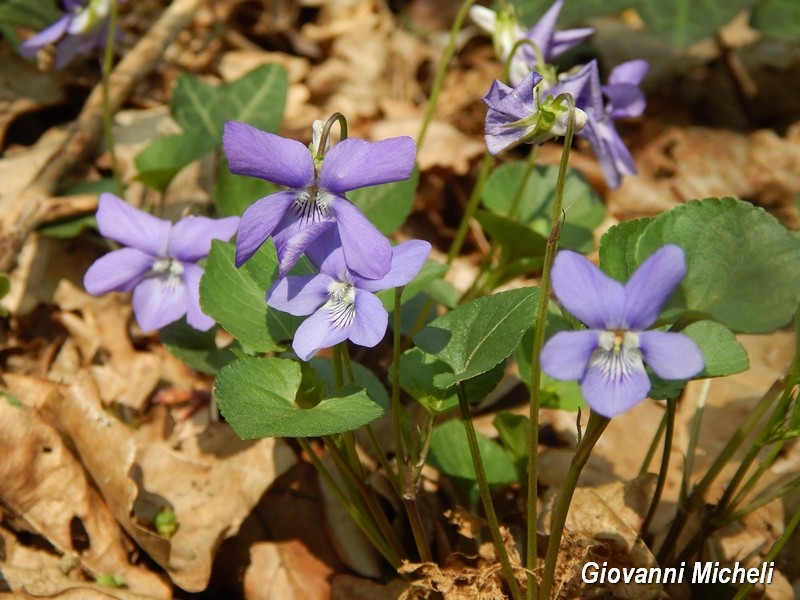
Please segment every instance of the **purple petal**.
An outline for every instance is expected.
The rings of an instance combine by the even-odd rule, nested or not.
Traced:
[[[187,311],[187,294],[186,287],[182,280],[173,278],[165,280],[157,277],[151,277],[144,280],[137,285],[133,292],[133,310],[140,328],[144,331],[152,331],[160,328],[181,318]]]
[[[366,278],[377,279],[386,275],[391,265],[391,244],[355,206],[345,199],[338,198],[330,205],[336,216],[336,221],[346,263],[349,269]]]
[[[625,307],[622,326],[628,330],[639,331],[650,327],[656,320],[669,296],[685,276],[687,272],[683,250],[677,245],[666,245],[659,249],[640,265],[625,286]]]
[[[317,275],[289,276],[274,282],[267,293],[267,304],[272,308],[297,316],[303,316],[311,314],[328,300],[330,284],[335,282],[332,278],[324,274]]]
[[[552,57],[551,50],[551,41],[554,35],[557,20],[563,5],[563,0],[557,0],[540,19],[535,25],[526,32],[525,37],[536,43],[546,62]]]
[[[413,170],[416,152],[416,143],[409,137],[396,137],[377,142],[367,142],[360,139],[348,138],[338,143],[325,155],[319,178],[320,187],[340,196],[347,191],[363,187],[407,179]]]
[[[355,294],[355,314],[348,338],[355,344],[366,347],[374,347],[382,340],[386,332],[388,324],[388,314],[381,301],[372,293],[356,289]]]
[[[348,269],[344,259],[344,254],[342,249],[340,236],[336,227],[330,227],[315,239],[307,248],[305,252],[310,261],[319,271],[327,274],[334,278],[341,280],[347,274]]]
[[[524,79],[513,89],[497,81],[493,83],[483,100],[488,106],[485,125],[485,139],[488,151],[494,155],[517,143],[521,142],[531,131],[533,125],[514,125],[514,124],[535,114],[537,109],[534,103],[533,88],[541,81],[542,77],[534,71],[530,71]]]
[[[305,361],[309,360],[320,349],[333,346],[347,339],[351,327],[337,327],[331,323],[331,313],[327,310],[322,308],[314,313],[299,326],[294,336],[293,349],[298,357]]]
[[[568,30],[560,31],[555,32],[551,41],[550,52],[550,58],[557,57],[590,37],[594,34],[594,29],[590,28],[577,28]]]
[[[582,331],[563,331],[557,333],[547,341],[542,350],[540,362],[542,370],[548,375],[558,380],[578,380],[583,377],[592,354],[598,346],[598,332],[593,330],[584,330]]]
[[[407,284],[417,276],[431,251],[431,246],[428,242],[420,240],[410,240],[392,248],[391,266],[386,275],[379,279],[368,279],[355,275],[352,279],[358,288],[371,292],[375,292],[400,286]]]
[[[133,207],[121,199],[109,193],[104,193],[100,196],[96,217],[99,229],[102,235],[119,243],[142,251],[153,256],[165,256],[166,252],[171,225],[168,221],[160,219]]]
[[[615,189],[619,187],[623,176],[637,173],[636,165],[630,153],[622,140],[619,136],[609,118],[603,117],[602,120],[589,121],[579,135],[582,135],[588,139],[601,166],[606,182],[610,188]]]
[[[623,321],[625,302],[625,291],[622,284],[608,277],[582,255],[566,250],[561,250],[556,257],[552,271],[553,290],[560,303],[573,315],[592,329],[611,330],[621,327]]]
[[[608,82],[610,85],[623,84],[639,85],[649,70],[649,64],[646,60],[637,59],[622,63],[613,69],[609,75]]]
[[[28,39],[19,46],[19,52],[23,57],[30,58],[36,55],[41,49],[49,44],[54,43],[58,40],[63,37],[68,29],[72,19],[72,15],[64,15],[48,27]]]
[[[204,313],[200,306],[200,281],[204,272],[202,268],[194,264],[188,263],[182,263],[184,268],[183,279],[185,285],[186,301],[186,311],[187,323],[192,327],[200,331],[206,331],[215,325],[215,320]]]
[[[331,218],[324,220],[311,222],[305,219],[300,219],[290,212],[286,213],[273,236],[279,263],[279,276],[284,277],[291,269],[299,259],[308,246],[324,232],[334,224],[335,220]]]
[[[223,147],[227,157],[230,171],[235,174],[256,177],[291,188],[299,189],[313,184],[315,175],[313,160],[309,149],[300,142],[262,131],[244,123],[229,121],[225,124],[223,136]]]
[[[570,93],[574,98],[576,107],[586,112],[590,122],[602,118],[604,114],[603,99],[598,68],[596,60],[592,60],[576,73],[561,80],[554,86],[547,90],[547,94],[555,97],[562,93]]]
[[[584,377],[579,383],[585,400],[591,409],[603,416],[610,418],[631,408],[646,398],[651,386],[649,379],[643,367],[633,369],[623,376],[614,378],[607,376],[600,367],[595,366],[588,369]]]
[[[236,245],[236,256],[235,263],[238,268],[252,257],[255,253],[274,231],[295,200],[296,192],[278,192],[265,197],[257,201],[246,209],[239,223]]]
[[[205,217],[197,216],[182,219],[172,226],[169,236],[169,244],[168,255],[184,262],[194,263],[207,256],[211,248],[211,241],[215,239],[227,241],[235,234],[240,221],[239,217],[231,217],[220,219],[212,219]]]
[[[153,265],[154,260],[152,256],[133,248],[123,248],[106,254],[96,261],[87,271],[84,278],[84,286],[88,293],[95,295],[100,295],[113,291],[131,291],[141,280]]]
[[[649,64],[643,60],[633,60],[619,65],[613,69],[608,78],[608,84],[601,88],[609,100],[605,111],[613,118],[623,118],[638,117],[643,113],[646,106],[646,99],[639,86],[649,68]]]
[[[704,358],[696,343],[689,337],[683,334],[671,332],[647,331],[638,334],[641,351],[645,361],[659,377],[666,380],[689,379],[702,371],[704,367]]]

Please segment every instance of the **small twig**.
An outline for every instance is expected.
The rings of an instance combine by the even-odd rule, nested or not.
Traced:
[[[0,225],[0,271],[7,271],[11,269],[25,240],[38,223],[37,216],[40,212],[42,203],[52,196],[63,177],[85,161],[96,149],[103,136],[103,85],[99,82],[92,91],[77,119],[64,134],[63,143],[57,146],[50,158],[18,197],[11,199],[14,207]],[[111,73],[108,84],[109,93],[108,99],[111,112],[118,111],[136,87],[157,65],[161,56],[172,41],[193,19],[202,0],[175,0],[165,11],[160,18],[132,50],[125,55]]]

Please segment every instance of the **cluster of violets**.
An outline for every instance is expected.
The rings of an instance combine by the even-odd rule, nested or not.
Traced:
[[[479,6],[470,8],[470,16],[481,28],[492,35],[497,53],[502,60],[509,62],[509,85],[496,80],[483,100],[488,106],[485,131],[489,153],[496,154],[519,143],[540,143],[565,134],[569,110],[564,100],[564,94],[571,94],[575,104],[575,131],[589,141],[601,165],[607,184],[614,189],[620,185],[623,176],[636,173],[636,167],[632,157],[614,127],[614,119],[639,117],[645,109],[646,101],[639,85],[649,69],[646,61],[634,60],[619,65],[612,70],[606,85],[601,84],[597,61],[593,60],[582,67],[566,73],[556,74],[555,69],[548,61],[585,40],[594,31],[587,28],[557,31],[555,25],[564,0],[558,0],[536,25],[527,30],[522,28],[510,7],[498,13]]]
[[[279,278],[267,292],[267,305],[297,316],[309,316],[296,331],[292,348],[302,360],[307,360],[322,348],[330,347],[348,339],[361,346],[373,347],[384,337],[388,323],[388,313],[374,292],[405,285],[417,275],[431,250],[429,242],[414,240],[393,246],[345,196],[349,190],[408,179],[414,166],[416,145],[409,137],[393,138],[373,143],[348,137],[328,149],[327,134],[331,123],[314,122],[311,146],[259,130],[244,123],[231,121],[226,124],[223,136],[223,147],[232,173],[256,177],[284,186],[286,190],[270,194],[251,205],[242,216],[236,243],[236,265],[241,266],[272,236],[278,257]],[[312,275],[288,275],[303,253],[318,272]]]
[[[42,49],[52,44],[56,47],[54,65],[56,69],[61,69],[79,55],[87,54],[105,45],[109,31],[111,6],[117,0],[63,0],[65,13],[50,26],[26,40],[19,48],[20,55],[31,59]]]

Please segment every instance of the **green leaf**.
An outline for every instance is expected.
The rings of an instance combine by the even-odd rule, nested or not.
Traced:
[[[447,364],[417,348],[412,348],[400,355],[400,386],[429,412],[433,414],[440,414],[450,410],[458,405],[457,387],[455,385],[444,389],[437,388],[434,384],[434,379],[438,374],[451,373]],[[502,361],[488,371],[464,382],[465,394],[469,403],[477,403],[484,399],[497,385],[504,375],[505,365]]]
[[[500,244],[503,262],[509,263],[520,258],[543,257],[545,250],[547,238],[532,230],[529,226],[507,217],[478,209],[475,216],[483,228],[494,240]]]
[[[171,105],[172,115],[186,132],[201,132],[219,144],[225,121],[230,120],[245,122],[264,131],[276,131],[282,118],[288,87],[288,82],[285,70],[279,65],[270,64],[257,67],[234,82],[220,85],[211,85],[184,73],[180,73],[173,94]]]
[[[624,221],[610,228],[601,238],[599,252],[599,261],[601,269],[609,276],[622,282],[627,281],[635,271],[637,244],[645,230],[653,220],[648,218],[638,220]]]
[[[419,168],[415,165],[410,177],[406,180],[358,189],[348,192],[347,197],[383,234],[388,235],[392,233],[404,223],[412,207],[419,179]]]
[[[96,221],[94,213],[89,215],[82,215],[75,217],[49,223],[38,228],[38,233],[51,237],[61,239],[71,239],[76,237],[86,230],[96,228]]]
[[[492,422],[497,431],[504,448],[513,460],[519,482],[527,482],[527,468],[529,452],[530,421],[528,417],[501,410],[495,417]]]
[[[487,180],[482,199],[484,206],[495,214],[519,220],[546,240],[552,228],[552,211],[559,168],[552,166],[542,166],[532,167],[524,161],[514,161],[502,165],[493,171]],[[567,172],[564,191],[564,202],[565,218],[560,240],[561,247],[584,252],[592,251],[594,244],[593,230],[604,220],[605,210],[601,199],[577,170],[571,169]],[[516,197],[516,208],[511,212]]]
[[[61,14],[54,0],[0,0],[0,23],[24,26],[36,29],[42,29],[50,25],[60,18]]]
[[[214,328],[205,332],[196,330],[187,324],[184,318],[159,330],[159,338],[168,350],[175,356],[197,371],[209,374],[215,374],[222,368],[235,359],[235,355],[230,348],[217,348],[215,340],[216,333]]]
[[[214,240],[203,277],[200,284],[200,304],[203,311],[213,318],[245,346],[259,352],[283,351],[283,341],[290,340],[302,319],[267,307],[265,297],[267,288],[277,277],[277,258],[272,242],[265,243],[248,262],[239,269],[234,266],[235,243]]]
[[[669,2],[662,0],[636,0],[632,3],[649,29],[667,41],[673,46],[680,48],[712,35],[721,27],[729,22],[743,9],[753,4],[755,0],[727,0],[723,3],[716,0],[673,0]]]
[[[434,428],[428,456],[428,462],[448,477],[473,483],[476,478],[464,426],[459,420],[450,420]],[[515,482],[517,478],[514,464],[511,458],[498,444],[487,437],[478,433],[477,436],[479,449],[489,485],[507,485]]]
[[[220,216],[241,216],[248,207],[261,198],[278,191],[278,187],[272,183],[255,177],[239,176],[231,173],[225,160],[220,161],[217,181],[214,188],[213,197],[214,204]]]
[[[760,30],[764,35],[792,42],[800,38],[800,4],[795,0],[760,0],[754,6],[751,14],[750,25],[754,28]]]
[[[585,0],[575,1],[566,1],[559,16],[558,23],[563,26],[592,17],[603,16],[621,12],[631,6],[633,0]],[[532,27],[552,5],[554,0],[510,0],[525,24]]]
[[[192,131],[156,139],[136,155],[134,162],[137,169],[136,179],[152,188],[163,192],[178,172],[192,162],[200,158],[212,150],[219,142],[218,137],[213,137],[201,131]]]
[[[235,361],[221,370],[216,380],[215,393],[220,411],[240,438],[249,439],[268,437],[314,437],[354,430],[380,417],[384,410],[371,399],[365,389],[354,386],[346,386],[311,408],[302,408],[294,401],[301,382],[301,369],[297,361],[275,358],[246,358]]]
[[[712,321],[700,321],[691,324],[680,332],[688,336],[694,340],[703,354],[705,365],[703,371],[696,376],[697,379],[709,377],[725,376],[745,371],[749,368],[749,360],[745,349],[730,330],[723,325]]]
[[[436,376],[434,382],[436,386],[444,388],[486,372],[509,356],[517,345],[524,331],[533,325],[539,293],[538,288],[524,288],[499,293],[469,302],[458,307],[446,315],[439,317],[414,336],[414,341],[422,350],[439,358],[450,366],[454,373],[443,373]]]
[[[352,362],[353,373],[356,385],[365,389],[372,400],[385,410],[388,410],[390,402],[387,392],[384,386],[372,371],[358,363]],[[335,376],[334,372],[333,361],[329,358],[315,357],[309,362],[317,374],[326,384],[326,394],[330,395],[336,388]]]
[[[800,241],[772,216],[749,203],[729,198],[721,199],[711,198],[700,201],[693,201],[666,212],[636,228],[632,235],[618,236],[613,227],[608,233],[609,239],[601,241],[601,267],[608,273],[631,273],[650,255],[665,244],[676,244],[682,247],[686,255],[688,274],[670,300],[665,318],[672,319],[687,311],[716,320],[735,332],[754,333],[770,332],[788,323],[792,318],[800,300]],[[620,243],[623,238],[628,251],[623,252],[602,248]]]

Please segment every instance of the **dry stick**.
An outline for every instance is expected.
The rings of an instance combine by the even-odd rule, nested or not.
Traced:
[[[25,240],[38,224],[37,217],[40,213],[41,205],[52,196],[62,178],[87,159],[99,144],[103,133],[103,85],[99,82],[92,91],[77,119],[65,134],[64,142],[34,178],[32,182],[15,201],[17,212],[0,227],[0,271],[7,271],[11,269]],[[165,11],[160,18],[132,50],[123,57],[110,76],[108,84],[109,107],[112,113],[118,111],[140,81],[146,77],[157,65],[161,56],[172,41],[191,22],[202,0],[175,0]]]

